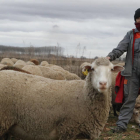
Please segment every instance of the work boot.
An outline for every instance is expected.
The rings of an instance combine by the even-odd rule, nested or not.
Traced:
[[[122,133],[126,131],[127,130],[122,128],[118,126],[113,129],[113,133]]]

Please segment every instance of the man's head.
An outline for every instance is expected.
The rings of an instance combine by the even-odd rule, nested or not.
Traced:
[[[140,8],[139,8],[135,11],[134,18],[134,19],[136,23],[140,23]]]

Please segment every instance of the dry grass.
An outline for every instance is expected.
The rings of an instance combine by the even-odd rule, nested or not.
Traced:
[[[119,134],[112,133],[112,132],[111,128],[116,127],[117,117],[114,117],[113,112],[111,112],[111,113],[108,120],[107,124],[106,124],[102,133],[98,139],[95,140],[140,140],[140,130],[137,124],[135,123],[130,122],[128,125],[127,131],[123,133]]]

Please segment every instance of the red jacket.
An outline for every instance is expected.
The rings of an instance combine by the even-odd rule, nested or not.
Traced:
[[[124,76],[121,75],[121,72],[119,72],[116,78],[115,90],[115,94],[117,94],[115,100],[116,103],[123,103],[124,93]]]
[[[124,77],[124,76],[121,75],[121,72],[119,72],[116,78],[115,89],[115,94],[117,94],[115,100],[116,103],[123,103],[124,93],[124,84],[128,84],[124,82],[128,82],[127,81]],[[140,87],[139,89],[139,93],[137,94],[140,94]]]

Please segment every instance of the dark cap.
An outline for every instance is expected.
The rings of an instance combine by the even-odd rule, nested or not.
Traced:
[[[136,22],[136,19],[140,17],[140,8],[138,8],[135,12],[134,19]]]

